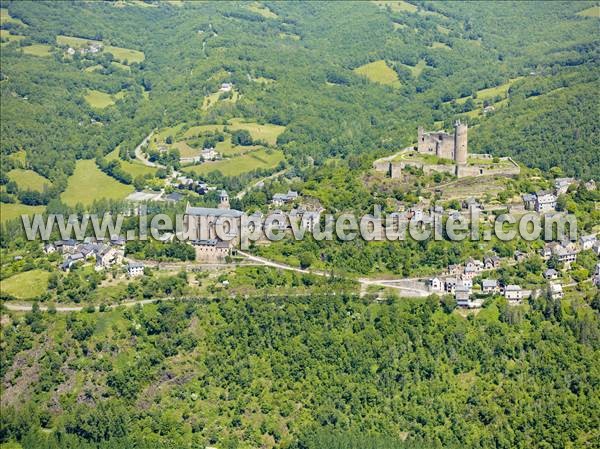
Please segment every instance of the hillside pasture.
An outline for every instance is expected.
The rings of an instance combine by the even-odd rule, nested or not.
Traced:
[[[20,299],[28,299],[36,297],[42,294],[47,290],[50,273],[46,271],[38,269],[33,270],[17,274],[5,279],[0,282],[2,292]]]
[[[93,108],[99,109],[103,109],[114,104],[118,100],[124,97],[125,93],[121,91],[116,94],[111,94],[96,90],[88,90],[84,97],[87,103]]]
[[[132,159],[131,161],[126,161],[119,158],[119,151],[118,147],[110,153],[105,156],[105,159],[110,160],[119,160],[121,167],[124,171],[128,173],[134,178],[138,176],[150,175],[155,176],[157,169],[153,167],[147,166],[143,164],[136,159]]]
[[[17,24],[22,26],[27,27],[27,25],[19,19],[11,16],[7,8],[0,8],[0,24],[11,23]]]
[[[25,190],[30,190],[43,191],[44,186],[50,186],[50,181],[46,178],[31,170],[19,169],[15,169],[8,172],[8,176],[10,180],[14,181],[20,189]]]
[[[61,200],[66,204],[70,206],[74,206],[78,203],[85,205],[91,205],[93,201],[101,198],[119,200],[123,199],[135,190],[133,186],[120,183],[120,182],[102,172],[96,165],[95,160],[78,160],[74,173],[69,177],[67,187],[61,196]]]
[[[41,213],[45,210],[45,206],[30,206],[21,204],[13,203],[0,203],[0,221],[4,222],[18,218],[19,218],[24,214],[32,215],[33,214]]]
[[[441,49],[448,50],[452,50],[452,48],[446,44],[441,42],[433,42],[430,48],[435,49]]]
[[[577,15],[583,17],[600,18],[600,5],[596,5],[591,7],[590,7],[577,13]]]
[[[219,132],[223,132],[224,125],[209,124],[207,125],[199,125],[193,126],[186,130],[183,134],[183,138],[192,138],[200,136],[206,133]]]
[[[416,65],[414,66],[407,65],[403,64],[403,66],[410,70],[412,75],[414,78],[418,78],[421,74],[423,70],[427,67],[427,63],[424,59],[420,59]]]
[[[128,64],[141,62],[146,58],[142,51],[109,45],[104,45],[102,41],[71,36],[60,35],[56,37],[57,44],[72,47],[76,49],[87,47],[91,44],[103,44],[103,52],[110,53],[113,55],[114,59],[122,63],[126,61]]]
[[[388,85],[397,88],[401,85],[396,72],[388,66],[386,62],[382,60],[378,60],[361,66],[354,69],[355,73],[366,78],[371,81],[379,84]]]
[[[243,129],[248,131],[252,137],[253,140],[258,140],[263,141],[270,145],[276,145],[277,137],[285,131],[285,126],[270,124],[259,124],[255,122],[244,122],[243,119],[236,118],[229,120],[228,128],[233,131]]]
[[[6,41],[8,42],[3,42],[3,44],[13,42],[17,42],[22,40],[25,39],[25,36],[13,34],[10,34],[9,30],[0,29],[0,38],[2,41]]]
[[[270,19],[276,19],[278,16],[265,6],[257,2],[250,4],[246,6],[247,9],[264,17]]]
[[[49,45],[41,44],[33,44],[33,45],[22,47],[23,53],[28,55],[40,57],[48,57],[52,55],[52,51],[53,47]]]
[[[257,169],[266,169],[275,168],[280,162],[284,160],[284,156],[282,152],[277,150],[266,150],[262,149],[256,151],[250,152],[238,157],[212,162],[207,162],[194,166],[185,168],[184,171],[191,172],[198,174],[205,174],[218,170],[225,176],[236,176]]]

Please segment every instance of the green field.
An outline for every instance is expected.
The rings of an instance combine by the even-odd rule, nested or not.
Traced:
[[[266,169],[276,167],[284,158],[283,152],[276,150],[270,150],[270,155],[268,150],[257,150],[235,158],[212,162],[207,162],[191,167],[185,168],[184,171],[193,172],[199,174],[204,174],[217,170],[226,176],[235,176],[257,169]]]
[[[52,55],[52,46],[43,44],[33,44],[33,45],[22,47],[24,53],[29,55],[41,57],[47,57]]]
[[[21,204],[11,203],[0,203],[0,221],[3,222],[11,220],[18,218],[23,214],[32,214],[41,213],[45,210],[45,206],[30,206]]]
[[[21,25],[26,27],[27,25],[25,24],[19,19],[11,17],[9,13],[7,8],[0,8],[0,24],[11,23],[13,23]]]
[[[208,125],[199,125],[193,126],[186,130],[183,134],[183,138],[189,138],[196,137],[208,132],[222,132],[225,125],[216,125],[210,124]]]
[[[31,170],[19,169],[15,169],[8,172],[8,176],[11,180],[16,182],[19,188],[25,190],[33,190],[42,191],[45,185],[50,186],[50,181],[46,178]]]
[[[16,163],[21,166],[23,166],[26,162],[27,154],[25,150],[19,150],[19,151],[12,153],[9,155],[3,156],[9,158]]]
[[[36,269],[14,275],[4,280],[0,281],[1,291],[5,293],[20,299],[26,299],[36,297],[42,294],[47,290],[48,280],[50,273],[39,269]]]
[[[247,9],[253,12],[261,15],[266,18],[274,19],[278,17],[278,16],[269,9],[263,5],[257,2],[247,5],[246,7]]]
[[[151,175],[155,175],[157,169],[153,167],[147,166],[135,159],[132,159],[132,161],[126,161],[119,158],[119,151],[118,147],[110,153],[104,157],[108,160],[113,160],[118,159],[123,170],[128,173],[134,178],[138,176]]]
[[[414,66],[406,65],[403,66],[410,70],[412,75],[414,78],[418,78],[422,72],[427,66],[426,62],[424,59],[420,59],[418,63]]]
[[[235,131],[235,130],[244,129],[248,131],[251,135],[253,140],[259,140],[267,142],[270,145],[275,145],[279,135],[285,131],[285,127],[283,126],[271,124],[260,124],[253,122],[244,122],[243,119],[236,118],[229,120],[228,128]]]
[[[441,49],[450,50],[453,49],[446,44],[441,42],[440,42],[433,42],[430,48],[435,49]]]
[[[600,5],[596,5],[581,11],[577,13],[578,16],[587,17],[600,18]]]
[[[414,13],[419,9],[417,7],[411,4],[404,1],[379,1],[375,0],[374,3],[381,7],[389,7],[392,11],[397,12],[405,12]]]
[[[84,97],[87,103],[93,108],[102,109],[112,105],[119,99],[123,98],[125,94],[124,92],[119,92],[116,94],[109,94],[101,91],[95,90],[88,90]]]
[[[387,65],[386,62],[382,60],[378,60],[361,66],[354,69],[354,72],[369,79],[371,81],[376,83],[398,87],[401,85],[396,72]]]
[[[0,39],[5,40],[9,42],[17,42],[24,39],[26,37],[21,35],[17,35],[9,34],[11,33],[7,30],[2,29],[1,31],[0,29]]]
[[[76,166],[74,173],[68,180],[67,189],[61,194],[61,199],[66,205],[74,206],[78,203],[85,205],[89,205],[95,200],[103,198],[116,200],[123,199],[128,195],[134,191],[133,186],[123,184],[102,172],[96,165],[95,160],[78,160]]]
[[[205,111],[216,104],[219,100],[221,95],[223,92],[218,91],[205,96],[201,106],[201,110]],[[234,103],[239,99],[239,94],[234,88],[231,92],[231,97],[227,98],[221,101],[227,102]]]
[[[108,45],[104,47],[104,52],[111,53],[116,60],[122,63],[126,62],[130,64],[133,63],[138,63],[144,61],[145,57],[144,53],[140,51],[136,50],[113,46],[108,46]]]

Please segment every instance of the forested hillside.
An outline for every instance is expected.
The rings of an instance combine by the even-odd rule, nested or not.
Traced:
[[[505,448],[586,447],[598,439],[598,392],[600,336],[598,318],[586,305],[575,300],[569,305],[538,299],[523,307],[509,307],[502,299],[467,320],[441,307],[437,298],[376,304],[350,297],[315,296],[308,298],[253,299],[161,304],[142,308],[54,316],[34,311],[26,315],[27,325],[3,325],[3,406],[1,439],[19,438],[25,449],[45,447],[215,447],[376,448],[406,447],[399,443],[408,437],[407,448],[434,447]]]

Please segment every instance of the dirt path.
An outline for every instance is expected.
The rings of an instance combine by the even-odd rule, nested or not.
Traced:
[[[153,135],[155,131],[154,129],[149,135],[145,137],[141,143],[135,148],[135,157],[145,165],[150,167],[161,168],[167,168],[160,164],[149,161],[144,155],[142,151],[142,147],[146,146]]]

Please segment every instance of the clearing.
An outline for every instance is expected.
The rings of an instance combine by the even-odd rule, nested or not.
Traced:
[[[13,23],[18,24],[22,26],[27,27],[27,25],[17,18],[13,18],[9,13],[7,8],[0,8],[0,24],[11,23]]]
[[[284,160],[284,156],[282,152],[278,150],[270,150],[260,149],[234,158],[211,162],[207,162],[194,166],[185,168],[184,171],[193,172],[199,174],[206,174],[213,171],[219,171],[225,176],[236,176],[257,169],[266,169],[275,168],[280,162]]]
[[[13,203],[0,203],[0,212],[1,222],[12,220],[18,218],[23,214],[27,214],[30,215],[34,214],[41,213],[45,210],[45,206],[30,206],[21,204]]]
[[[238,130],[243,129],[249,131],[250,134],[253,140],[258,140],[263,141],[270,145],[276,145],[278,136],[286,130],[285,126],[270,124],[259,124],[255,122],[245,122],[240,118],[234,118],[228,121],[230,124],[226,126],[231,130]]]
[[[90,205],[95,200],[103,198],[117,200],[121,200],[134,191],[133,186],[120,183],[120,182],[102,172],[96,165],[95,160],[78,160],[73,175],[69,177],[67,188],[61,195],[61,200],[66,204],[70,206],[74,206],[78,203],[85,205]]]
[[[91,44],[103,44],[102,52],[110,53],[113,55],[114,59],[122,63],[127,63],[129,64],[143,61],[145,57],[144,53],[141,51],[120,47],[106,45],[101,41],[91,39],[81,38],[70,36],[59,35],[56,39],[58,45],[70,46],[77,49],[89,46]]]
[[[394,87],[399,87],[401,85],[396,72],[388,66],[386,62],[382,60],[378,60],[361,66],[354,69],[354,72],[362,76],[364,76],[371,81],[377,83],[387,85]]]
[[[41,57],[48,57],[52,55],[52,46],[43,44],[33,44],[33,45],[22,47],[24,53],[29,55]]]
[[[440,49],[451,50],[452,48],[446,44],[441,42],[433,42],[430,48],[435,49]]]
[[[8,42],[3,42],[2,45],[12,42],[17,42],[24,39],[26,37],[21,35],[16,35],[10,34],[9,30],[6,30],[2,29],[1,31],[0,29],[0,38],[2,41],[6,41]]]
[[[424,59],[420,59],[416,65],[414,66],[403,64],[403,66],[410,70],[412,75],[414,78],[418,78],[422,72],[427,66],[427,64],[425,60]]]
[[[273,19],[277,18],[278,16],[265,6],[257,2],[250,4],[246,6],[247,9],[262,16],[266,18]]]
[[[576,14],[579,16],[585,17],[600,18],[600,5],[596,5],[581,11]]]
[[[136,159],[132,159],[131,161],[126,161],[119,158],[119,149],[118,147],[110,153],[105,156],[105,159],[109,160],[119,160],[121,167],[124,171],[128,173],[134,178],[138,176],[143,176],[147,174],[155,175],[157,169],[143,164]]]
[[[30,190],[43,191],[44,186],[50,186],[50,181],[46,178],[31,170],[22,169],[21,168],[10,170],[7,174],[10,179],[15,182],[20,189],[26,190]]]
[[[84,97],[87,103],[93,108],[102,109],[112,105],[118,100],[124,97],[125,93],[121,91],[116,94],[109,94],[101,91],[95,90],[88,90]]]
[[[0,282],[2,292],[20,299],[27,299],[36,297],[42,294],[47,290],[48,280],[50,273],[39,269],[33,270],[17,274],[5,279]]]
[[[381,7],[388,7],[394,12],[405,12],[414,13],[419,9],[415,6],[405,1],[383,1],[373,0],[374,3]]]
[[[201,110],[205,111],[216,104],[219,101],[234,103],[236,103],[239,98],[239,93],[233,88],[230,93],[224,92],[219,91],[205,96],[201,106]],[[222,94],[225,98],[221,98]]]

